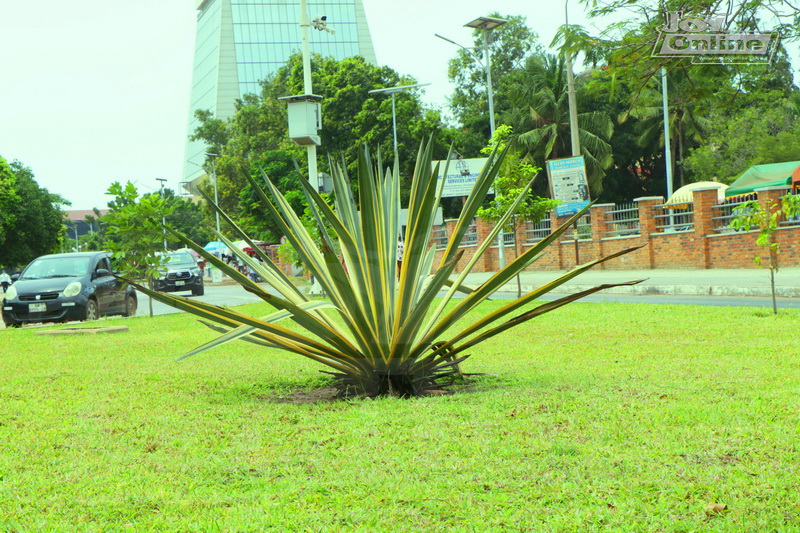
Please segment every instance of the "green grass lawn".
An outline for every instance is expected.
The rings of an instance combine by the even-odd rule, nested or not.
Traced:
[[[319,364],[238,341],[178,363],[175,358],[216,335],[187,315],[107,320],[101,324],[130,326],[129,333],[85,336],[36,336],[33,328],[0,331],[0,531],[631,531],[800,531],[800,364],[797,339],[798,311],[782,310],[778,316],[755,309],[618,304],[573,304],[481,344],[463,366],[464,371],[485,374],[454,395],[425,398],[300,402],[298,392],[311,392],[327,386]],[[728,507],[717,514],[708,509],[713,503]],[[245,306],[253,314],[267,314],[255,306]],[[499,304],[487,301],[484,312]]]

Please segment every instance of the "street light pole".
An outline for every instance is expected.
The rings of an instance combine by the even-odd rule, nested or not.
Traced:
[[[568,94],[569,118],[572,153],[573,156],[581,156],[578,128],[576,93],[571,57],[569,51],[566,49],[564,53],[567,72]],[[568,0],[565,0],[565,22],[568,27],[568,19]]]
[[[493,137],[496,129],[493,96],[493,90],[491,72],[491,64],[489,48],[491,35],[490,31],[506,23],[506,20],[487,17],[479,17],[464,26],[483,30],[484,52],[484,61],[486,81],[489,112],[490,132],[490,137]],[[500,230],[497,235],[498,256],[499,268],[502,269],[506,266],[504,239],[504,231]]]
[[[211,158],[212,168],[212,172],[214,192],[214,201],[217,206],[219,205],[218,195],[217,178],[215,168],[215,159],[220,156],[219,154],[205,153],[206,156]],[[220,232],[219,214],[215,209],[216,225],[216,231],[218,235]],[[217,241],[219,238],[217,236]]]
[[[368,91],[368,94],[377,94],[382,93],[391,95],[392,103],[392,113],[393,135],[393,142],[395,161],[399,161],[398,151],[396,117],[395,98],[395,94],[401,91],[430,85],[430,83],[426,83],[424,84],[418,84],[392,87],[388,88],[378,89]]]
[[[165,228],[166,223],[165,220],[165,216],[162,216],[162,230],[164,250],[167,251],[166,229]],[[164,183],[167,180],[163,178],[156,178],[156,180],[160,182],[160,196],[163,203],[164,195],[163,193]]]

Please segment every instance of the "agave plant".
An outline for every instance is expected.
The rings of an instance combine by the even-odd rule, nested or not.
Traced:
[[[464,317],[543,253],[583,211],[472,291],[461,285],[513,211],[513,207],[457,274],[454,269],[463,257],[459,245],[497,173],[503,154],[493,153],[480,174],[438,262],[430,239],[442,188],[437,183],[437,169],[432,168],[431,143],[420,147],[411,187],[401,269],[397,270],[397,242],[400,231],[400,177],[397,164],[384,170],[379,159],[374,164],[365,150],[360,157],[357,171],[358,203],[353,194],[345,168],[333,165],[334,207],[329,206],[311,185],[303,184],[314,217],[320,229],[321,243],[313,239],[281,193],[265,175],[263,185],[251,179],[252,186],[324,293],[324,298],[313,299],[297,288],[265,254],[217,207],[219,214],[258,252],[257,260],[240,251],[223,235],[217,236],[274,290],[270,292],[173,230],[178,238],[248,290],[273,307],[276,312],[257,319],[235,310],[140,288],[155,299],[202,317],[205,324],[223,335],[183,356],[187,357],[237,339],[292,352],[328,366],[342,394],[368,396],[384,395],[417,396],[446,386],[460,370],[458,366],[478,344],[506,330],[611,285],[604,285],[539,305],[536,299],[600,262],[634,250],[630,249],[581,266],[471,323]],[[294,321],[301,329],[281,326],[282,319]]]

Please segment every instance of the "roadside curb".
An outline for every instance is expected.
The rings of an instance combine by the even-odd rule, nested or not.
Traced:
[[[757,286],[744,287],[740,286],[712,285],[650,285],[645,282],[636,285],[615,287],[602,290],[598,294],[666,295],[709,296],[772,297],[771,287]],[[592,284],[564,284],[549,292],[556,294],[574,293],[592,289],[603,283],[599,282]],[[800,298],[800,287],[784,287],[776,286],[776,297]],[[497,292],[516,293],[518,289],[516,283],[506,283]],[[539,288],[540,286],[522,283],[522,293],[527,293]]]
[[[128,326],[108,326],[104,327],[91,327],[69,328],[37,331],[34,334],[38,336],[45,335],[51,336],[68,335],[91,335],[103,333],[120,333],[129,331]]]

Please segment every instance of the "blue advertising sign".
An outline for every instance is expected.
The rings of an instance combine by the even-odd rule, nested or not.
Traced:
[[[556,215],[560,217],[573,215],[590,203],[588,181],[586,175],[584,156],[576,156],[562,159],[548,160],[546,166],[553,198],[562,202],[556,206]]]

